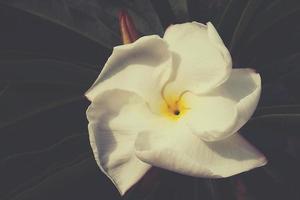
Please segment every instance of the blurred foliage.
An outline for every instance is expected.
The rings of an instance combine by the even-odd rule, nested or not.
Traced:
[[[226,179],[213,180],[193,178],[154,168],[134,187],[122,199],[156,200],[179,199],[233,200],[300,199],[300,136],[300,93],[298,88],[300,84],[300,0],[118,0],[0,0],[0,179],[0,199],[14,200],[51,199],[121,199],[110,181],[101,173],[93,159],[88,140],[85,111],[89,103],[83,96],[87,88],[93,83],[114,46],[120,44],[117,16],[118,9],[126,9],[132,17],[141,35],[158,34],[162,36],[164,30],[171,24],[192,21],[206,22],[210,21],[216,26],[232,55],[235,67],[252,67],[261,74],[263,82],[262,98],[254,116],[241,131],[244,136],[268,156],[269,162],[267,166]]]

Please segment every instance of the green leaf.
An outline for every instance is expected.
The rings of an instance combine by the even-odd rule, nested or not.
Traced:
[[[276,91],[276,84],[280,84],[282,87],[286,88],[286,90],[290,96],[292,96],[295,102],[299,102],[300,98],[300,95],[298,91],[298,86],[300,83],[300,78],[299,80],[300,72],[299,64],[300,60],[300,53],[294,53],[296,54],[289,55],[289,56],[282,59],[276,60],[269,64],[264,65],[261,72],[262,78],[264,84],[264,88],[273,87]]]
[[[95,199],[99,199],[99,197],[111,197],[111,199],[119,200],[120,196],[117,192],[113,185],[98,168],[96,162],[91,156],[87,156],[63,168],[50,175],[43,178],[40,182],[25,188],[21,191],[10,198],[4,198],[7,199],[23,200],[28,199],[61,199],[66,197],[68,199],[87,199],[91,200]]]
[[[219,192],[217,186],[217,181],[211,179],[207,179],[206,182],[208,189],[210,193],[211,200],[221,200],[220,194],[220,190]]]
[[[297,126],[297,122],[299,122],[300,118],[300,113],[289,113],[285,114],[267,114],[258,116],[251,119],[249,123],[262,123],[266,122],[267,123],[271,123],[277,126],[280,126],[285,124],[286,123],[293,124],[296,126]],[[297,130],[293,130],[291,131],[295,131]],[[299,125],[300,127],[300,124]]]
[[[0,108],[2,111],[0,114],[0,129],[9,126],[16,124],[16,123],[34,116],[43,112],[57,108],[78,101],[82,100],[84,98],[80,91],[68,88],[63,87],[60,85],[57,87],[51,87],[41,84],[37,86],[30,84],[23,84],[19,84],[9,85],[7,91],[1,96],[0,101]]]
[[[267,165],[261,168],[255,169],[243,174],[239,175],[243,181],[244,185],[245,185],[247,190],[251,192],[251,197],[256,200],[257,199],[270,199],[274,200],[291,199],[299,199],[298,190],[299,170],[299,163],[291,158],[285,153],[278,151],[273,151],[271,155],[268,157],[269,161]]]
[[[40,98],[39,100],[32,99],[18,98],[20,95],[15,98],[8,99],[13,103],[7,103],[5,108],[1,99],[1,110],[4,110],[1,114],[1,120],[2,124],[0,138],[0,159],[12,155],[21,153],[38,151],[58,142],[64,138],[71,136],[79,132],[83,132],[87,131],[87,122],[85,112],[89,102],[83,98],[66,102],[67,100],[63,103],[58,100],[53,102],[48,101],[51,94],[46,98],[43,93],[38,93],[33,97]],[[55,104],[51,107],[49,107],[49,103]],[[47,100],[41,101],[41,98],[45,98]],[[57,95],[51,99],[57,98]],[[48,108],[44,109],[46,105]]]
[[[300,139],[299,135],[300,123],[300,113],[291,113],[288,109],[280,108],[276,108],[278,109],[270,108],[264,112],[261,112],[260,115],[256,114],[253,118],[246,123],[239,132],[251,142],[255,146],[260,150],[267,155],[271,154],[275,150],[282,151],[286,149],[288,145],[287,140],[291,137],[297,137]]]
[[[187,3],[189,12],[190,20],[194,20],[202,23],[206,23],[209,21],[211,22],[217,27],[218,24],[222,14],[230,1],[231,0],[221,0],[223,1],[215,0],[188,0]]]
[[[0,161],[1,173],[3,173],[2,179],[0,181],[1,182],[5,180],[8,182],[2,184],[5,188],[5,197],[14,196],[14,194],[21,193],[29,188],[39,184],[42,180],[50,176],[67,167],[76,163],[89,156],[88,154],[91,154],[88,141],[88,136],[85,132],[85,134],[75,134],[71,136],[66,137],[62,139],[48,147],[41,150],[20,153],[8,156]]]
[[[232,51],[241,39],[249,25],[251,21],[256,13],[257,10],[262,2],[261,0],[250,0],[252,1],[248,1],[247,5],[246,5],[236,26],[230,43],[229,45],[229,49]]]
[[[152,7],[150,0],[120,1],[113,1],[113,2],[105,0],[100,1],[94,0],[88,0],[84,1],[80,0],[50,0],[46,1],[34,0],[1,0],[0,2],[40,17],[65,27],[74,31],[81,35],[90,39],[108,48],[118,45],[120,41],[118,15],[119,9],[126,9],[131,14],[138,29],[141,33],[146,35],[151,34],[162,34],[162,28],[158,18]]]
[[[57,60],[43,59],[26,59],[22,60],[0,60],[0,81],[19,82],[34,82],[47,83],[67,85],[71,85],[79,87],[88,87],[95,79],[102,69],[98,69],[80,65]]]
[[[241,133],[254,144],[260,148],[264,152],[272,153],[269,150],[275,149],[279,149],[286,148],[286,142],[288,137],[293,136],[299,136],[298,131],[300,128],[300,113],[290,113],[286,114],[267,114],[253,117],[241,130]]]
[[[275,0],[264,10],[261,11],[256,17],[252,24],[252,26],[249,34],[251,35],[249,39],[248,40],[247,44],[250,44],[265,31],[271,27],[275,25],[285,18],[294,13],[298,12],[300,9],[300,5],[298,0],[292,0],[288,1],[282,0]]]
[[[168,0],[175,17],[176,17],[177,22],[188,22],[190,18],[189,16],[188,5],[189,0]]]
[[[218,23],[216,26],[221,35],[223,40],[227,46],[229,45],[232,38],[233,33],[237,24],[238,24],[240,17],[241,16],[243,11],[247,4],[247,1],[231,0],[229,0],[221,15],[220,20],[219,18]]]
[[[259,107],[254,114],[253,118],[255,119],[256,118],[262,116],[276,115],[281,114],[300,114],[300,105],[274,105],[276,106],[271,106]]]
[[[227,16],[229,15],[231,10],[236,6],[234,6],[235,0],[228,0],[228,2],[227,2],[225,7],[224,8],[222,13],[217,24],[216,25],[217,28],[221,27],[225,21]]]
[[[284,79],[289,74],[299,70],[298,66],[300,61],[300,52],[298,52],[283,58],[274,60],[270,63],[262,65],[260,69],[263,74],[265,73],[266,74],[264,80],[267,84],[267,82],[278,81],[278,79]]]
[[[84,92],[88,89],[98,75],[98,70],[91,68],[79,66],[75,64],[54,60],[39,59],[39,60],[6,61],[0,61],[0,79],[4,84],[0,91],[0,108],[2,111],[0,114],[0,128],[2,128],[16,123],[20,121],[31,117],[45,111],[49,110],[77,101],[82,100]]]

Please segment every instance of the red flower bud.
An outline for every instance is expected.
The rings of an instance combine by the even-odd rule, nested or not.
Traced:
[[[137,33],[136,29],[133,22],[131,18],[125,10],[121,10],[119,13],[119,18],[120,30],[122,38],[123,45],[124,44],[128,44],[133,42],[139,38],[139,37]]]

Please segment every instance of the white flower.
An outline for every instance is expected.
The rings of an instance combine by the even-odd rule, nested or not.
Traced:
[[[259,74],[249,69],[232,69],[231,57],[212,23],[202,24],[193,22],[169,26],[162,39],[155,35],[142,37],[133,43],[115,47],[112,54],[108,60],[98,78],[86,94],[91,103],[87,111],[89,134],[91,146],[96,160],[100,168],[113,182],[122,195],[145,174],[151,166],[159,167],[183,174],[198,177],[228,177],[266,164],[265,157],[236,132],[249,120],[257,105],[261,90],[261,80]]]

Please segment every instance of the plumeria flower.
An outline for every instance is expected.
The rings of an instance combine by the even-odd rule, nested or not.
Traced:
[[[238,131],[249,119],[253,113],[258,103],[261,91],[261,79],[259,74],[250,69],[232,69],[231,56],[213,25],[209,21],[206,25],[195,22],[169,26],[162,39],[158,35],[144,36],[132,43],[115,47],[98,78],[86,94],[91,103],[87,111],[88,125],[90,141],[96,161],[100,168],[113,182],[122,195],[140,179],[153,166],[159,167],[189,176],[216,178],[231,176],[266,164],[266,158],[240,135]]]

